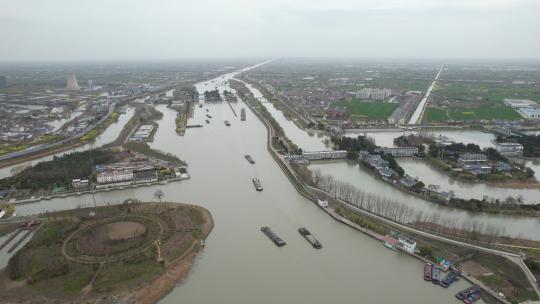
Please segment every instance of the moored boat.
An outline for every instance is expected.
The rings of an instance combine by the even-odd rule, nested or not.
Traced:
[[[470,304],[474,303],[479,300],[481,296],[481,291],[479,290],[477,290],[472,293],[466,298],[462,301],[466,304]]]
[[[431,279],[432,283],[437,285],[440,284],[440,268],[435,266],[434,268],[433,266],[431,273],[432,277]]]
[[[466,289],[459,292],[460,293],[455,294],[455,297],[460,300],[463,300],[469,297],[474,293],[481,290],[480,289],[480,288],[476,286],[473,286]]]
[[[432,265],[430,263],[426,263],[424,266],[424,280],[427,281],[431,281],[432,275],[431,276],[432,269]]]
[[[445,288],[449,287],[451,284],[458,280],[459,280],[459,273],[452,271],[441,280],[440,285]]]
[[[224,121],[224,122],[226,126],[230,126],[231,125],[229,121],[227,120]]]

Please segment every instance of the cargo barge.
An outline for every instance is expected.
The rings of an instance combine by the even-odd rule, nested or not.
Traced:
[[[459,279],[459,273],[452,271],[441,280],[440,285],[445,288],[447,288],[456,281],[460,280]]]
[[[480,293],[480,288],[477,286],[473,286],[461,291],[455,295],[456,298],[463,301],[471,296],[476,293]]]
[[[298,229],[299,232],[312,246],[317,249],[321,249],[322,247],[321,243],[306,229],[306,228],[302,227]]]
[[[279,247],[286,245],[286,242],[284,241],[268,227],[262,227],[261,230],[265,235],[269,238]]]
[[[246,112],[245,108],[241,108],[241,114],[240,112],[241,116],[241,121],[245,121],[246,119]]]
[[[480,299],[481,297],[481,291],[479,290],[477,291],[476,291],[471,294],[466,298],[462,301],[466,304],[470,304],[474,303]]]
[[[261,184],[259,179],[257,178],[253,178],[253,180],[252,180],[256,190],[258,191],[262,191],[263,189],[263,188]]]
[[[440,284],[440,268],[438,267],[433,267],[431,273],[432,277],[431,278],[432,283],[438,285]]]
[[[248,154],[246,155],[245,156],[246,159],[249,163],[254,164],[255,164],[255,162],[253,158]]]

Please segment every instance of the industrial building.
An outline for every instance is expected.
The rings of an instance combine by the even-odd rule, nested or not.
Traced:
[[[379,148],[375,149],[375,152],[379,153],[381,152],[385,154],[389,154],[395,157],[410,157],[418,153],[418,148],[416,147],[392,147],[390,148]]]
[[[129,141],[141,142],[148,141],[149,141],[152,133],[155,127],[154,125],[141,125],[137,131],[130,137]]]
[[[497,143],[496,145],[496,149],[501,155],[508,156],[521,156],[523,153],[523,145],[522,145],[518,143]]]

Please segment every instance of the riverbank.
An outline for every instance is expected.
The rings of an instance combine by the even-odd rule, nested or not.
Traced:
[[[7,268],[2,270],[0,286],[3,296],[3,303],[27,303],[37,301],[83,303],[101,303],[105,300],[116,302],[121,301],[141,303],[154,303],[170,292],[176,285],[187,276],[193,264],[193,260],[203,248],[204,240],[212,230],[214,225],[210,212],[205,208],[189,204],[169,203],[142,203],[133,201],[120,205],[62,211],[44,214],[48,219],[45,224],[46,228],[35,233],[31,241],[12,258]],[[58,232],[51,238],[43,238],[44,230]],[[93,218],[87,218],[88,211],[96,211]],[[33,258],[33,265],[27,264],[27,258]],[[102,249],[108,251],[108,255],[101,255]],[[108,242],[113,237],[116,242]]]

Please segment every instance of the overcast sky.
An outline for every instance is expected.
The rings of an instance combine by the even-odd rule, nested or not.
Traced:
[[[81,60],[118,60],[247,57],[364,57],[419,58],[477,58],[540,59],[540,0],[294,0],[115,0],[0,0],[0,61]]]

